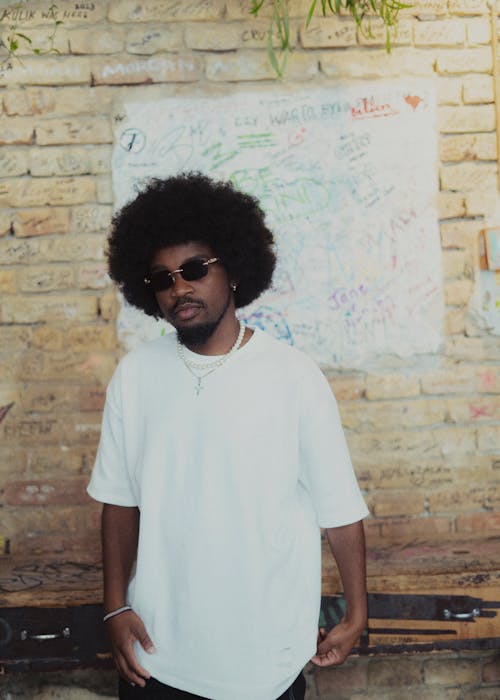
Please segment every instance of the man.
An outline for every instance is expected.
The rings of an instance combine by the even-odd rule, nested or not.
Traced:
[[[313,362],[297,350],[239,322],[234,311],[254,300],[270,285],[275,263],[272,237],[256,200],[225,183],[216,183],[197,173],[153,181],[114,217],[108,251],[110,273],[128,301],[150,315],[167,319],[177,332],[148,343],[123,357],[108,388],[100,445],[89,489],[90,495],[104,503],[102,521],[105,620],[120,678],[120,699],[152,699],[269,700],[304,697],[305,683],[301,670],[309,658],[320,667],[343,663],[366,624],[365,558],[362,519],[368,514],[352,469],[336,405],[324,376]],[[321,576],[320,527],[324,528],[343,581],[347,606],[346,618],[329,633],[317,630]]]

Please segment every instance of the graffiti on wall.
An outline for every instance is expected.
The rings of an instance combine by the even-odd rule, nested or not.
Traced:
[[[240,189],[258,197],[276,238],[279,261],[272,289],[243,311],[242,316],[249,325],[263,329],[306,351],[324,366],[355,367],[386,353],[404,355],[437,351],[442,341],[443,307],[440,244],[434,201],[437,192],[435,100],[432,81],[394,82],[313,88],[306,92],[266,90],[250,91],[221,97],[173,98],[151,102],[129,103],[115,116],[116,136],[113,157],[113,178],[116,207],[121,207],[150,176],[163,177],[185,171],[199,170],[217,179],[229,179]],[[119,335],[129,347],[160,332],[161,326],[124,305],[119,321]]]

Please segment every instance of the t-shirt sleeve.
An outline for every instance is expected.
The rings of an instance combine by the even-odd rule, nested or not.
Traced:
[[[336,400],[326,379],[318,367],[314,365],[302,376],[300,399],[300,417],[299,432],[301,463],[301,480],[310,494],[320,527],[337,527],[357,522],[369,514],[355,475],[341,422]]]
[[[105,406],[103,414],[100,441],[90,482],[87,488],[88,494],[96,500],[105,503],[124,506],[136,506],[138,503],[132,487],[127,466],[126,447],[123,423],[121,391],[121,365],[119,365],[107,389]]]

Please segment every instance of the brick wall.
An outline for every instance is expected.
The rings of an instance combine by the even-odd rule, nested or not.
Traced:
[[[246,2],[215,0],[158,3],[117,0],[95,3],[61,1],[57,3],[61,24],[54,42],[59,53],[35,56],[25,51],[0,78],[0,273],[1,305],[0,406],[13,405],[1,423],[2,531],[14,551],[52,547],[69,535],[85,547],[95,540],[96,510],[83,493],[97,441],[104,389],[120,353],[115,334],[116,302],[103,262],[103,244],[112,209],[110,174],[111,108],[114,98],[164,94],[175,84],[186,82],[223,85],[230,93],[234,83],[276,81],[266,55],[267,18],[251,19]],[[361,35],[350,17],[316,17],[306,31],[303,20],[307,2],[291,2],[293,51],[285,83],[336,85],[334,80],[420,75],[437,76],[441,191],[438,198],[444,263],[443,274],[447,309],[445,349],[426,366],[399,360],[374,372],[337,373],[332,378],[356,466],[374,516],[369,526],[379,537],[408,532],[426,535],[500,528],[500,520],[494,510],[500,503],[500,387],[498,338],[477,328],[466,312],[477,275],[477,234],[485,225],[493,222],[498,203],[495,120],[489,4],[480,0],[423,0],[403,12],[391,55],[384,52],[384,32],[374,23],[372,39]],[[13,21],[43,49],[52,30],[51,2],[29,2],[21,10],[5,4],[0,11],[1,25],[6,29]]]
[[[53,552],[68,546],[85,549],[98,547],[98,510],[84,494],[98,439],[104,391],[120,353],[115,330],[117,303],[103,263],[103,245],[112,209],[110,162],[112,139],[110,116],[114,99],[171,94],[177,85],[190,83],[229,92],[237,85],[278,83],[267,60],[267,11],[257,20],[248,15],[248,1],[230,0],[73,2],[56,0],[58,18],[63,20],[54,38],[58,54],[34,55],[26,51],[0,77],[0,407],[4,407],[0,424],[1,535],[10,541],[11,552]],[[374,516],[367,525],[371,536],[440,536],[455,532],[466,534],[500,530],[500,409],[499,339],[476,326],[467,310],[477,275],[477,234],[486,225],[499,224],[492,47],[489,6],[486,0],[420,0],[402,14],[392,54],[385,53],[383,30],[374,22],[372,38],[362,37],[350,17],[315,17],[307,30],[303,27],[309,1],[290,0],[293,51],[284,83],[335,86],[336,81],[435,75],[438,94],[440,191],[438,196],[446,306],[446,341],[443,352],[423,363],[389,359],[375,372],[339,372],[331,375],[357,471]],[[4,2],[0,8],[0,26],[6,30],[13,22],[43,50],[53,27],[52,0],[26,3],[21,9]]]

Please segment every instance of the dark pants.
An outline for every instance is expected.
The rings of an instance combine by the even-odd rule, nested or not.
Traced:
[[[119,687],[119,700],[209,700],[196,695],[168,686],[152,678],[146,682],[146,687],[132,686],[120,678]],[[304,675],[301,673],[294,682],[277,700],[304,700],[306,685]]]

